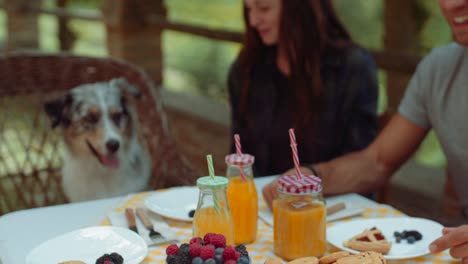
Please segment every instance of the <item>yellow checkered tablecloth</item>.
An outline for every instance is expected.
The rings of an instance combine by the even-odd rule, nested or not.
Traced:
[[[274,257],[273,250],[273,236],[272,227],[268,225],[259,219],[258,222],[258,232],[256,241],[246,246],[254,264],[259,263],[263,264],[267,257]],[[449,256],[446,252],[435,255],[429,255],[407,260],[389,261],[389,263],[409,264],[412,263],[460,263]],[[364,212],[360,217],[364,218],[393,217],[405,215],[403,213],[389,206],[382,205],[381,207],[366,208]],[[114,210],[119,212],[123,211],[127,207],[136,207],[143,206],[143,201],[155,192],[145,192],[132,195],[116,206]],[[169,225],[177,230],[176,234],[180,237],[184,239],[177,244],[188,242],[192,236],[191,223],[176,221],[169,219],[165,219]],[[149,253],[142,263],[148,264],[151,263],[165,263],[166,256],[165,252],[166,244],[159,246],[153,246],[149,248]],[[105,220],[100,224],[105,225],[110,225],[109,220]],[[330,244],[328,250],[331,252],[336,251]],[[264,202],[260,201],[260,207],[265,207]],[[328,226],[334,225],[329,223]],[[349,219],[342,221],[349,221]]]

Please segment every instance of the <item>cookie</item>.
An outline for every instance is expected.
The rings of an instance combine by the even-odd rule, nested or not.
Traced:
[[[345,251],[340,251],[338,252],[332,253],[328,255],[324,256],[319,259],[319,263],[322,264],[328,264],[336,262],[339,259],[350,255],[350,253]]]

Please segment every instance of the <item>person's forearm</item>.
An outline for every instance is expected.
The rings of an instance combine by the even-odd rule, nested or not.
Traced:
[[[368,151],[362,151],[351,153],[327,162],[314,165],[318,170],[322,179],[323,191],[325,195],[329,195],[350,192],[365,192],[374,191],[381,187],[386,182],[387,178],[391,175],[392,171],[383,164],[379,162],[375,155]]]

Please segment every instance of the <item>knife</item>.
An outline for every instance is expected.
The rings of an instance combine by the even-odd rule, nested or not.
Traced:
[[[136,208],[136,213],[138,217],[141,221],[145,227],[149,232],[149,236],[151,240],[155,242],[160,241],[165,239],[159,231],[154,230],[154,227],[148,216],[143,208]]]
[[[137,233],[138,233],[137,230],[135,218],[134,212],[133,208],[126,208],[125,210],[125,214],[127,221],[129,229]]]
[[[327,210],[327,215],[330,215],[342,210],[346,208],[346,206],[344,202],[339,202],[341,203],[338,203],[334,205],[327,207],[326,212]]]

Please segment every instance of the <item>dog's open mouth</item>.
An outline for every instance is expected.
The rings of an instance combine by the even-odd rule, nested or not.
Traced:
[[[90,150],[93,154],[103,166],[114,169],[118,169],[120,165],[120,162],[118,157],[116,153],[104,155],[101,155],[93,146],[87,139],[86,142]]]

